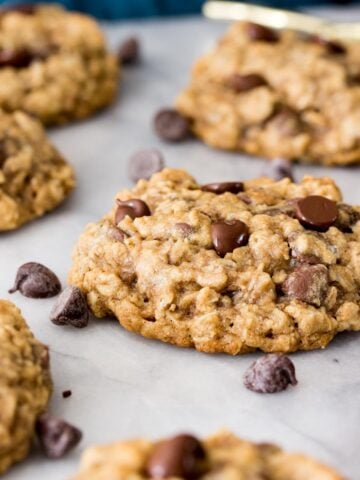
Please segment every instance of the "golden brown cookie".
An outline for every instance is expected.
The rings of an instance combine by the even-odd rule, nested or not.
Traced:
[[[190,119],[194,133],[207,143],[217,148],[241,151],[270,158],[283,157],[295,160],[325,164],[343,165],[360,162],[360,144],[357,126],[360,120],[360,45],[356,43],[341,44],[291,31],[274,31],[248,23],[236,23],[231,27],[212,52],[205,55],[195,64],[190,83],[177,99],[177,109]]]
[[[20,312],[11,302],[0,300],[0,413],[0,474],[6,470],[10,465],[22,459],[27,455],[34,433],[34,426],[37,418],[47,407],[52,388],[49,367],[49,356],[47,347],[38,342],[31,333]]]
[[[37,120],[22,112],[18,111],[10,114],[0,111],[0,232],[17,228],[26,222],[42,215],[58,206],[70,193],[74,187],[75,182],[73,169],[69,166],[57,150],[49,142],[41,124]]]
[[[0,108],[9,111],[21,109],[37,117],[45,124],[57,124],[87,117],[112,102],[117,91],[118,67],[116,57],[107,50],[103,34],[95,21],[89,17],[78,13],[65,11],[60,6],[46,5],[34,5],[28,9],[13,9],[3,10],[0,14]]]
[[[138,480],[156,478],[195,480],[260,480],[264,479],[271,480],[343,480],[340,474],[305,455],[288,453],[271,444],[256,444],[241,439],[230,433],[223,431],[201,442],[193,436],[181,435],[155,443],[150,441],[141,439],[114,443],[109,445],[90,447],[83,456],[78,474],[71,480]]]
[[[114,315],[125,328],[144,336],[207,352],[243,353],[258,349],[268,352],[286,352],[324,348],[339,331],[360,329],[360,208],[342,203],[340,191],[331,179],[306,177],[296,185],[287,178],[277,182],[264,178],[243,182],[228,182],[200,186],[186,171],[166,169],[146,181],[142,179],[133,189],[120,192],[110,212],[99,222],[88,225],[75,248],[69,281],[83,291],[94,314],[99,317]]]

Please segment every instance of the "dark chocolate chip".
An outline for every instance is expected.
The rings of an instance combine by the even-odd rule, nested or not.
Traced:
[[[226,192],[230,192],[231,193],[236,194],[243,191],[244,190],[244,186],[242,182],[224,182],[220,183],[214,183],[203,185],[200,190],[217,194],[222,194]]]
[[[229,87],[239,93],[249,91],[258,87],[262,86],[267,85],[267,81],[261,75],[255,74],[251,74],[243,75],[235,73],[229,77],[228,82]]]
[[[38,419],[36,423],[36,432],[41,446],[46,456],[53,459],[61,458],[64,456],[79,443],[82,437],[82,434],[80,430],[61,419],[51,416],[48,414],[42,414]]]
[[[9,291],[9,293],[13,293],[19,290],[24,296],[31,298],[47,298],[55,296],[61,291],[61,285],[59,280],[53,272],[43,265],[35,262],[30,262],[22,265],[17,272],[14,286]]]
[[[36,5],[29,3],[20,3],[18,4],[10,5],[2,7],[0,11],[1,14],[4,14],[12,12],[16,12],[21,13],[27,15],[31,15],[35,13],[36,9]]]
[[[290,298],[299,300],[318,307],[322,304],[324,298],[325,298],[328,287],[328,271],[325,265],[319,264],[315,265],[307,264],[303,264],[290,273],[282,284],[282,291]]]
[[[294,183],[294,179],[292,169],[292,165],[290,161],[286,159],[282,158],[277,158],[267,162],[267,163],[263,171],[263,175],[274,180],[278,181],[284,178],[289,178]]]
[[[139,58],[140,50],[140,44],[138,38],[132,36],[124,40],[120,46],[118,54],[118,58],[121,64],[126,65],[132,65],[138,62]]]
[[[204,449],[199,440],[191,435],[182,434],[161,442],[155,446],[148,459],[146,466],[146,474],[151,478],[156,479],[171,478],[175,477],[187,480],[195,480],[205,473],[206,469],[206,454]]]
[[[45,345],[41,352],[40,361],[41,367],[45,369],[49,369],[50,365],[50,357],[49,348],[46,346]]]
[[[267,354],[251,364],[244,374],[244,385],[250,390],[260,393],[273,393],[280,392],[286,389],[290,384],[294,386],[298,383],[295,374],[295,368],[291,360],[286,356],[274,354]]]
[[[249,231],[246,224],[239,220],[232,220],[224,222],[218,222],[211,225],[211,232],[212,240],[214,248],[219,256],[224,256],[237,248],[247,244],[249,236]]]
[[[53,323],[57,325],[70,325],[78,328],[82,328],[87,326],[89,319],[89,310],[87,304],[86,298],[82,291],[78,287],[72,286],[66,287],[57,300],[51,311],[50,318]]]
[[[128,216],[133,219],[139,217],[148,216],[152,215],[151,214],[150,210],[147,204],[143,201],[139,199],[131,199],[126,201],[122,201],[118,199],[117,201],[118,207],[116,211],[115,218],[115,223],[117,224],[122,221],[125,216]]]
[[[66,390],[62,392],[62,397],[66,399],[67,398],[68,398],[72,395],[72,391],[70,390]]]
[[[0,51],[0,67],[27,68],[34,59],[34,54],[25,49],[21,50],[16,50],[4,49]]]
[[[307,228],[319,231],[325,231],[336,222],[338,215],[338,209],[335,202],[326,198],[326,197],[316,195],[312,195],[299,200],[295,204],[295,210],[297,219],[301,222],[301,224]]]
[[[175,224],[176,229],[180,232],[183,237],[189,237],[194,231],[194,230],[192,226],[188,224],[183,222],[180,222]]]
[[[272,29],[256,23],[248,22],[245,26],[247,34],[250,40],[255,41],[260,41],[265,42],[274,43],[279,41],[279,36],[277,32]]]
[[[137,182],[141,179],[148,179],[155,173],[160,171],[164,168],[165,164],[163,156],[161,152],[154,148],[150,149],[142,150],[137,152],[129,158],[128,167],[128,173],[130,178],[133,182]]]
[[[315,35],[315,36],[310,37],[312,41],[321,45],[326,49],[329,54],[340,55],[345,54],[347,50],[345,46],[339,42],[326,39],[320,36]]]
[[[112,227],[109,231],[110,236],[115,240],[123,243],[128,236],[124,231],[116,227]]]
[[[155,115],[154,120],[154,127],[157,134],[161,139],[172,142],[178,142],[184,140],[189,136],[190,132],[190,126],[188,120],[177,111],[174,109],[162,109]]]
[[[303,124],[298,114],[289,107],[284,106],[273,115],[270,120],[271,126],[277,130],[283,136],[289,137],[290,136],[295,136],[299,134],[303,131]]]

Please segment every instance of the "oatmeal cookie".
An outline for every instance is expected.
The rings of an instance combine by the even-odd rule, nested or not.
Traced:
[[[59,153],[49,142],[41,124],[36,120],[24,113],[19,111],[10,114],[0,111],[0,231],[16,229],[24,223],[32,219],[40,216],[53,209],[67,197],[75,185],[74,174],[73,170],[65,161]]]
[[[152,478],[175,478],[187,480],[231,480],[235,479],[254,480],[266,479],[271,480],[343,480],[338,473],[305,455],[288,453],[273,444],[256,444],[241,439],[230,433],[224,431],[202,441],[190,435],[184,434],[155,443],[147,440],[141,439],[114,443],[109,445],[90,447],[83,456],[78,474],[71,480],[122,480],[129,479],[138,480]]]
[[[21,315],[20,311],[11,303],[0,299],[0,402],[1,406],[0,413],[0,474],[4,472],[10,465],[22,459],[27,455],[34,433],[35,420],[46,409],[52,389],[49,367],[49,356],[47,347],[38,342],[33,336]]]
[[[118,66],[116,57],[107,51],[103,35],[95,21],[89,17],[78,13],[68,12],[58,6],[44,5],[34,5],[28,9],[5,9],[0,12],[0,107],[7,111],[21,109],[36,116],[45,124],[57,124],[87,117],[112,102],[116,93],[118,78]]]
[[[147,180],[140,180],[135,188],[119,193],[111,211],[101,220],[88,226],[75,247],[69,281],[83,291],[94,314],[99,317],[114,315],[125,328],[142,335],[185,347],[193,346],[202,351],[236,354],[258,349],[268,352],[287,352],[325,347],[338,331],[360,329],[360,208],[342,203],[340,192],[332,179],[307,177],[297,184],[286,178],[278,182],[265,178],[250,181],[218,183],[201,186],[185,171],[166,169]]]
[[[360,162],[360,137],[357,126],[360,121],[360,43],[340,44],[317,37],[312,37],[292,31],[275,31],[253,24],[239,22],[233,25],[221,40],[213,51],[205,55],[195,64],[189,86],[177,98],[177,109],[190,119],[194,133],[211,146],[223,149],[236,150],[270,158],[279,157],[323,164],[345,165]]]

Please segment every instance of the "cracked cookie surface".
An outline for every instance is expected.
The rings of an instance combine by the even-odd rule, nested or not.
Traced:
[[[204,440],[201,445],[205,455],[205,464],[204,473],[199,475],[177,474],[166,475],[166,471],[173,470],[174,464],[179,456],[179,452],[174,451],[174,444],[164,452],[163,458],[157,454],[156,462],[157,471],[163,473],[159,478],[172,478],[212,480],[231,480],[235,479],[250,480],[307,480],[344,480],[338,473],[305,455],[288,453],[271,444],[256,444],[243,440],[228,432],[222,432]],[[155,478],[145,471],[160,444],[143,439],[119,442],[103,446],[90,447],[83,456],[78,474],[71,480],[126,480],[131,479],[136,480]]]
[[[360,48],[358,43],[339,44],[315,37],[307,37],[291,31],[280,31],[265,35],[246,23],[236,23],[231,27],[212,52],[205,55],[195,64],[189,86],[177,98],[177,109],[191,120],[194,133],[207,143],[218,148],[241,151],[270,158],[281,157],[308,162],[343,165],[360,162],[360,138],[356,127],[360,120]]]
[[[19,310],[10,302],[0,299],[0,402],[1,406],[0,413],[0,473],[4,472],[10,465],[22,459],[27,455],[34,433],[34,424],[39,414],[46,410],[52,388],[49,367],[49,358],[48,349],[34,338]]]
[[[287,352],[325,347],[339,331],[360,329],[360,208],[342,203],[340,191],[331,179],[307,177],[297,184],[286,178],[278,182],[265,178],[248,181],[201,186],[188,174],[181,170],[165,169],[147,181],[141,180],[133,189],[120,192],[111,211],[101,220],[88,226],[75,247],[69,281],[83,291],[94,314],[99,317],[114,315],[125,328],[144,336],[207,352],[242,353],[258,349],[268,352]],[[317,231],[302,224],[296,217],[299,213],[315,217],[329,203],[332,226],[328,225],[325,231]],[[320,203],[320,211],[315,208],[306,213],[304,198]],[[332,218],[334,206],[337,210],[337,218]]]
[[[53,209],[63,201],[70,193],[74,187],[75,182],[73,169],[66,162],[57,150],[48,141],[42,126],[38,121],[24,113],[19,111],[9,114],[0,111],[0,232],[17,228],[26,222],[40,216]]]
[[[57,124],[87,117],[112,102],[116,94],[118,77],[118,67],[116,57],[108,52],[102,32],[94,20],[84,15],[72,12],[68,12],[57,6],[37,5],[28,12],[13,10],[4,10],[0,12],[0,107],[7,111],[23,110],[37,117],[45,124]]]

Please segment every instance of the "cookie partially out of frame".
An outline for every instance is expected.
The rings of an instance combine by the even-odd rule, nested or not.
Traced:
[[[344,165],[360,162],[360,136],[357,127],[360,121],[360,43],[342,44],[290,31],[275,31],[249,23],[235,23],[212,51],[201,58],[194,66],[190,83],[177,99],[177,109],[191,120],[194,133],[211,146],[223,149],[236,150],[271,158],[280,156],[294,160],[324,164]]]
[[[57,124],[87,117],[112,102],[117,91],[118,67],[116,57],[107,50],[103,35],[97,23],[89,17],[78,13],[65,11],[60,6],[42,5],[35,5],[24,8],[3,9],[0,13],[0,108],[10,111],[21,109],[36,116],[45,124]]]
[[[271,480],[343,480],[340,474],[305,455],[288,453],[271,444],[256,444],[243,440],[228,432],[221,432],[202,441],[188,435],[182,435],[157,442],[153,442],[143,439],[119,442],[103,446],[90,447],[83,456],[78,474],[71,480],[138,480],[156,478],[195,480],[260,480],[264,479]]]
[[[52,388],[49,367],[49,360],[48,349],[34,338],[20,312],[12,303],[0,299],[0,428],[0,474],[4,472],[10,465],[24,458],[27,454],[34,435],[34,426],[37,418],[47,407]]]
[[[71,192],[75,184],[74,173],[72,168],[49,142],[41,124],[36,120],[23,112],[5,113],[0,110],[0,232],[17,228],[26,222],[42,215],[58,206]]]
[[[340,192],[332,179],[307,177],[297,184],[286,178],[278,182],[263,178],[243,182],[230,182],[200,186],[186,171],[166,169],[146,181],[142,179],[133,189],[120,192],[110,212],[101,220],[88,226],[75,247],[69,281],[83,291],[94,314],[99,317],[114,315],[125,328],[136,333],[184,347],[194,347],[200,351],[236,354],[260,349],[266,352],[286,352],[324,348],[339,331],[360,329],[360,208],[342,203]]]

